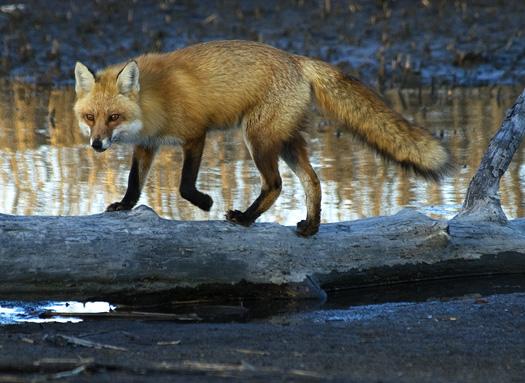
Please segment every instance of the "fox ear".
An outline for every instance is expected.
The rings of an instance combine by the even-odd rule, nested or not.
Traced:
[[[75,79],[76,81],[75,86],[75,90],[77,94],[89,92],[92,88],[95,82],[95,78],[93,74],[86,66],[79,62],[77,62],[75,68]]]
[[[117,76],[117,85],[120,93],[125,94],[129,93],[134,92],[138,93],[140,89],[139,78],[139,69],[136,61],[132,60],[134,61],[129,61],[119,73]]]

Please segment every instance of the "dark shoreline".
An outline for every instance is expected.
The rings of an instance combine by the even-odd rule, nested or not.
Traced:
[[[242,39],[262,41],[292,52],[317,57],[340,66],[344,71],[362,78],[366,82],[381,89],[393,87],[416,87],[424,85],[471,86],[525,83],[525,40],[522,36],[522,16],[525,12],[525,2],[503,2],[493,5],[491,1],[461,2],[415,2],[404,0],[394,2],[332,1],[329,13],[323,6],[323,1],[259,1],[192,1],[146,0],[133,3],[121,0],[102,2],[66,2],[58,0],[23,0],[16,3],[16,7],[5,7],[12,2],[0,1],[0,32],[3,52],[0,62],[0,75],[32,82],[58,85],[72,84],[74,62],[80,60],[96,69],[150,51],[168,51],[201,41],[220,39]]]

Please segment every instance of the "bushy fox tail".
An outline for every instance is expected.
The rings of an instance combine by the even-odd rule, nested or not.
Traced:
[[[300,57],[301,66],[306,77],[311,83],[317,103],[321,110],[337,120],[343,122],[348,129],[385,157],[392,160],[424,177],[438,180],[450,169],[450,155],[443,145],[426,130],[409,122],[402,116],[387,106],[376,93],[358,80],[344,75],[334,67],[321,61]]]

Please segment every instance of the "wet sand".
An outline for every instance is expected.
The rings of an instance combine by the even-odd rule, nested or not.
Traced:
[[[520,382],[525,373],[525,294],[518,293],[483,297],[477,296],[442,302],[392,303],[375,306],[360,306],[345,310],[330,310],[278,317],[260,322],[221,324],[184,324],[160,321],[88,321],[77,324],[27,324],[2,327],[0,334],[0,381],[19,382],[35,378],[76,382],[192,382],[251,381],[265,382],[296,381],[385,382]]]

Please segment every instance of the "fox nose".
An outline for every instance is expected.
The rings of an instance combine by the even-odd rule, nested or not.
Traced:
[[[98,152],[101,152],[105,150],[103,147],[103,143],[101,139],[99,138],[95,138],[92,142],[91,144],[92,148]]]

